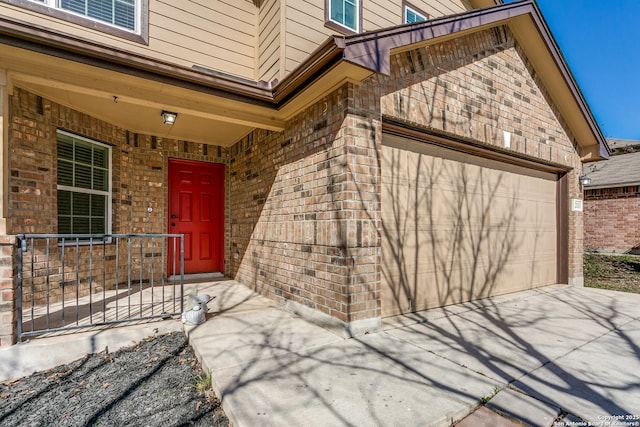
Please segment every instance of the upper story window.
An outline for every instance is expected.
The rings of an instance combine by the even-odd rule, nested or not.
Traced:
[[[81,26],[97,31],[107,33],[139,43],[148,44],[149,30],[149,0],[0,0],[1,3],[8,3]]]
[[[403,23],[413,23],[425,21],[428,19],[428,14],[421,11],[415,7],[409,4],[405,3],[403,6]]]
[[[110,234],[111,222],[111,148],[98,142],[62,131],[58,131],[57,138],[57,194],[58,216],[58,234]]]
[[[137,16],[136,9],[138,9],[137,0],[30,0],[40,3],[42,3],[52,8],[60,9],[75,14],[87,17],[94,20],[112,25],[133,32],[137,32]]]
[[[352,33],[357,33],[360,31],[361,9],[361,0],[326,0],[325,6],[327,25],[335,29]]]

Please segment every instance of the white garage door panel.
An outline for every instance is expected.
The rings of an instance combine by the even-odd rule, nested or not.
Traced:
[[[413,311],[556,283],[557,242],[556,229],[556,179],[554,175],[496,162],[421,143],[384,135],[382,154],[382,211],[383,233],[382,256],[383,266],[382,303],[383,316]]]

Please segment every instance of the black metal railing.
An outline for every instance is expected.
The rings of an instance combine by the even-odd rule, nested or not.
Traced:
[[[18,236],[18,285],[17,296],[18,326],[18,342],[22,342],[23,338],[48,333],[176,316],[183,312],[184,282],[184,237],[180,234],[122,234],[100,235],[24,234]]]

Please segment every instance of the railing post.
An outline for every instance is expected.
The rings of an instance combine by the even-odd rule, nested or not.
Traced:
[[[180,312],[184,312],[184,234],[181,234],[180,237]]]
[[[19,336],[21,324],[20,313],[21,297],[19,294],[18,281],[16,277],[16,273],[15,258],[17,254],[16,236],[9,236],[5,235],[0,237],[0,346],[9,346],[16,342]]]

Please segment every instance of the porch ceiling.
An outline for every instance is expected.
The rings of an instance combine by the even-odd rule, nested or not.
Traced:
[[[45,98],[88,114],[106,122],[115,124],[124,129],[139,133],[175,139],[206,143],[226,147],[231,145],[250,132],[255,126],[245,125],[217,119],[215,114],[206,114],[206,112],[178,108],[175,102],[170,101],[165,104],[147,105],[142,105],[138,100],[125,95],[114,95],[123,92],[115,91],[108,93],[91,93],[83,92],[77,87],[65,89],[27,81],[21,81],[16,77],[15,84]],[[174,111],[180,111],[174,125],[166,125],[162,122],[160,114],[162,110]],[[282,130],[277,126],[269,126],[274,130]]]
[[[255,128],[259,128],[280,131],[284,128],[284,122],[276,117],[272,109],[209,94],[114,71],[14,47],[1,45],[0,55],[8,66],[8,84],[26,89],[33,93],[134,132],[164,137],[218,145],[226,147],[231,145]],[[173,126],[163,124],[160,114],[164,110],[178,112],[178,118]]]
[[[0,43],[0,54],[7,69],[8,84],[25,89],[35,94],[134,132],[168,138],[198,142],[228,147],[256,128],[278,131],[283,131],[286,121],[303,109],[347,82],[358,83],[373,72],[348,62],[336,60],[340,51],[332,50],[329,55],[319,52],[319,60],[298,74],[290,76],[290,84],[281,85],[277,99],[269,88],[263,91],[256,85],[248,87],[255,90],[256,96],[249,96],[243,91],[240,96],[234,93],[217,90],[214,85],[190,84],[187,80],[177,84],[169,78],[150,78],[141,73],[129,73],[107,67],[89,64]],[[160,114],[163,110],[178,112],[178,118],[173,126],[163,124]],[[315,74],[309,81],[299,75],[307,72]]]

